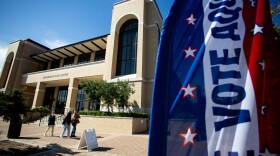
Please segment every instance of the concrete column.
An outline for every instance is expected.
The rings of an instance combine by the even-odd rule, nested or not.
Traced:
[[[71,78],[69,82],[68,92],[66,104],[65,111],[66,114],[70,109],[71,111],[75,110],[76,106],[77,93],[78,91],[79,79]]]
[[[64,59],[61,59],[60,62],[59,68],[62,67],[63,67],[64,63]]]
[[[46,84],[41,82],[37,82],[37,84],[34,97],[33,101],[32,108],[37,108],[35,107],[43,106],[43,103],[45,94]]]
[[[54,99],[52,105],[51,111],[54,112],[55,112],[56,105],[58,96],[59,87],[55,87],[54,95]]]
[[[78,60],[79,56],[80,55],[75,56],[74,61],[74,65],[77,65],[78,64]]]
[[[144,41],[144,27],[143,23],[139,23],[138,26],[138,35],[137,33],[138,37],[137,50],[137,56],[136,73],[137,77],[141,77],[145,76],[143,74],[144,71],[143,70],[143,65],[144,65],[143,61],[145,61],[144,56],[144,46],[145,48]]]
[[[96,52],[91,52],[90,61],[90,62],[94,62]]]
[[[105,70],[106,70],[103,77],[103,80],[111,80],[116,74],[117,56],[118,50],[119,34],[116,32],[111,32],[111,33],[107,38],[107,47],[105,57],[105,62],[106,66],[107,66]]]
[[[49,62],[48,63],[47,69],[50,69],[51,67],[51,61]]]

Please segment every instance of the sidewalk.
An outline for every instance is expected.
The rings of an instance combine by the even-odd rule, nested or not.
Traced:
[[[146,156],[148,149],[148,134],[131,135],[113,134],[107,134],[100,132],[96,132],[98,144],[99,148],[89,152],[88,153],[87,148],[77,149],[80,139],[82,132],[76,132],[77,137],[69,139],[65,138],[58,138],[63,128],[55,127],[54,137],[50,137],[50,130],[48,136],[44,137],[43,134],[47,128],[46,126],[41,127],[32,125],[23,124],[22,126],[20,138],[16,139],[9,139],[9,140],[23,143],[36,146],[43,147],[48,147],[52,149],[50,151],[38,154],[36,155],[85,155],[108,156]],[[0,124],[0,140],[8,140],[7,134],[9,123],[3,122],[1,119]]]

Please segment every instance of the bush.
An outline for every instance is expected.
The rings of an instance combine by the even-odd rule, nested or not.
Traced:
[[[114,112],[115,113],[110,112],[94,111],[81,111],[80,110],[79,115],[85,115],[100,116],[105,116],[120,117],[126,117],[141,118],[147,118],[148,116],[147,114],[143,113],[130,113]]]
[[[50,112],[49,108],[41,106],[40,107],[34,108],[29,111],[29,112],[33,112],[46,113],[50,113]]]

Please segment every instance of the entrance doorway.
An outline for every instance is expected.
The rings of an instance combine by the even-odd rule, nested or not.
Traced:
[[[61,86],[63,87],[59,87],[58,95],[57,100],[55,112],[57,114],[64,114],[64,110],[66,105],[67,96],[68,92],[68,86]]]
[[[43,102],[43,106],[49,108],[51,111],[52,107],[52,104],[54,99],[54,95],[55,87],[48,87],[47,89],[46,87],[44,101]]]

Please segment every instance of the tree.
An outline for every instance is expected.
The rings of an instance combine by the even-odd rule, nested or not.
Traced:
[[[117,87],[116,83],[112,82],[108,83],[105,81],[104,81],[103,85],[100,91],[101,95],[101,101],[105,102],[101,105],[105,105],[107,107],[107,111],[109,112],[113,112],[114,101],[117,96]]]
[[[80,84],[81,88],[85,91],[87,99],[92,101],[97,102],[101,97],[101,93],[100,91],[103,86],[104,81],[94,81],[86,80],[82,80]]]
[[[271,3],[270,9],[271,7],[271,12],[272,16],[278,16],[279,18],[280,14],[280,2],[276,3]],[[278,48],[278,51],[280,51],[280,26],[275,24],[274,23],[273,29],[274,27],[275,36],[276,44]]]
[[[276,3],[272,3],[271,6],[271,14],[274,15],[280,15],[280,2]]]
[[[275,38],[277,47],[278,47],[278,51],[280,51],[280,27],[274,25]]]
[[[27,108],[25,104],[25,100],[23,96],[23,92],[20,90],[8,90],[4,92],[0,92],[0,116],[3,116],[3,119],[6,121],[10,121],[9,129],[8,134],[8,138],[15,138],[19,136],[20,134],[21,127],[22,123],[22,120],[21,115],[25,114],[27,112]]]
[[[131,84],[127,81],[118,81],[117,84],[117,91],[116,104],[118,108],[122,108],[126,107],[126,108],[130,106],[130,105],[129,101],[128,101],[131,95],[135,93],[135,90],[133,90],[134,84]]]
[[[107,111],[109,112],[113,112],[113,109],[112,109],[114,105],[118,107],[119,108],[129,107],[129,103],[128,100],[131,94],[135,92],[132,87],[134,86],[126,81],[110,82],[109,83],[105,81],[98,81],[82,80],[80,85],[83,89],[85,92],[88,99],[93,100],[99,99],[102,101],[101,105],[103,105],[107,107]]]

